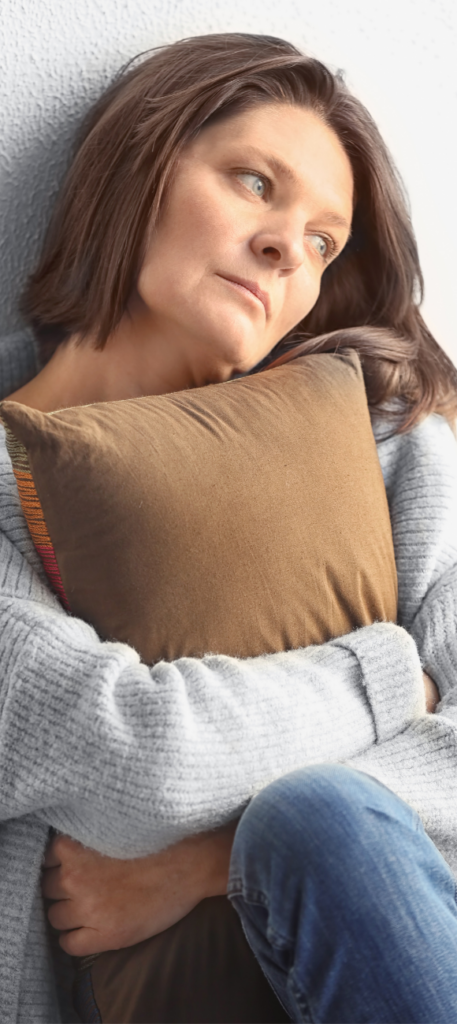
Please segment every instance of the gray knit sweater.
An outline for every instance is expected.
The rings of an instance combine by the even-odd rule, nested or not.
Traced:
[[[111,856],[142,856],[191,833],[221,824],[240,813],[252,795],[275,778],[302,765],[331,760],[345,762],[379,778],[417,809],[431,838],[457,873],[457,446],[451,431],[441,417],[431,416],[408,435],[377,442],[390,505],[399,582],[400,625],[378,623],[321,646],[242,661],[217,655],[146,667],[128,646],[100,641],[92,627],[66,614],[48,587],[25,525],[3,435],[0,431],[0,813],[0,1019],[3,1024],[50,1024],[66,1018],[59,1007],[39,889],[40,865],[50,825]],[[25,333],[0,346],[1,394],[5,395],[36,371],[35,353],[29,336]],[[425,714],[421,666],[427,668],[440,690],[442,701],[435,716]]]

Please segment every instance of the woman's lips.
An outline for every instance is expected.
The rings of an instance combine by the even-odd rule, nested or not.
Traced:
[[[270,312],[270,299],[269,294],[262,289],[260,287],[256,282],[233,275],[221,274],[216,275],[229,282],[240,287],[249,292],[257,299],[261,302],[264,308],[266,316],[268,317]]]

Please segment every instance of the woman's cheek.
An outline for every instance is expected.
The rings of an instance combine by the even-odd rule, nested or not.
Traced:
[[[301,282],[290,297],[286,300],[284,311],[285,328],[281,336],[283,336],[305,318],[315,305],[319,297],[321,277],[320,276],[310,280],[308,279]]]

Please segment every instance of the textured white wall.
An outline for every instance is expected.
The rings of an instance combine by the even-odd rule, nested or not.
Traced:
[[[457,363],[456,243],[457,235],[457,149],[455,135],[457,120],[457,5],[455,0],[228,0],[45,0],[0,0],[0,35],[3,43],[0,76],[0,335],[10,334],[21,325],[15,305],[20,285],[34,263],[58,183],[67,164],[69,145],[76,122],[121,64],[139,52],[181,37],[216,31],[251,31],[283,36],[333,66],[345,69],[349,85],[371,110],[389,144],[408,189],[426,283],[425,316],[432,330]]]

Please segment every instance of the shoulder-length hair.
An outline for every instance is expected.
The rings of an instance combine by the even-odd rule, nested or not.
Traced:
[[[265,101],[298,104],[313,111],[336,133],[352,164],[356,198],[351,236],[341,255],[324,271],[319,299],[309,314],[274,348],[272,359],[292,344],[305,341],[308,352],[332,351],[343,346],[355,348],[361,357],[369,403],[373,410],[400,409],[394,429],[405,431],[431,410],[440,412],[452,422],[457,415],[457,370],[427,329],[419,310],[423,292],[423,280],[403,186],[383,139],[367,109],[349,91],[340,72],[334,74],[322,62],[305,55],[288,42],[264,36],[227,33],[185,39],[133,59],[122,70],[87,115],[77,139],[74,158],[55,207],[38,266],[27,282],[20,307],[35,329],[44,363],[59,343],[71,335],[90,336],[101,349],[124,314],[143,259],[146,233],[157,221],[182,148],[213,119],[227,116]]]

